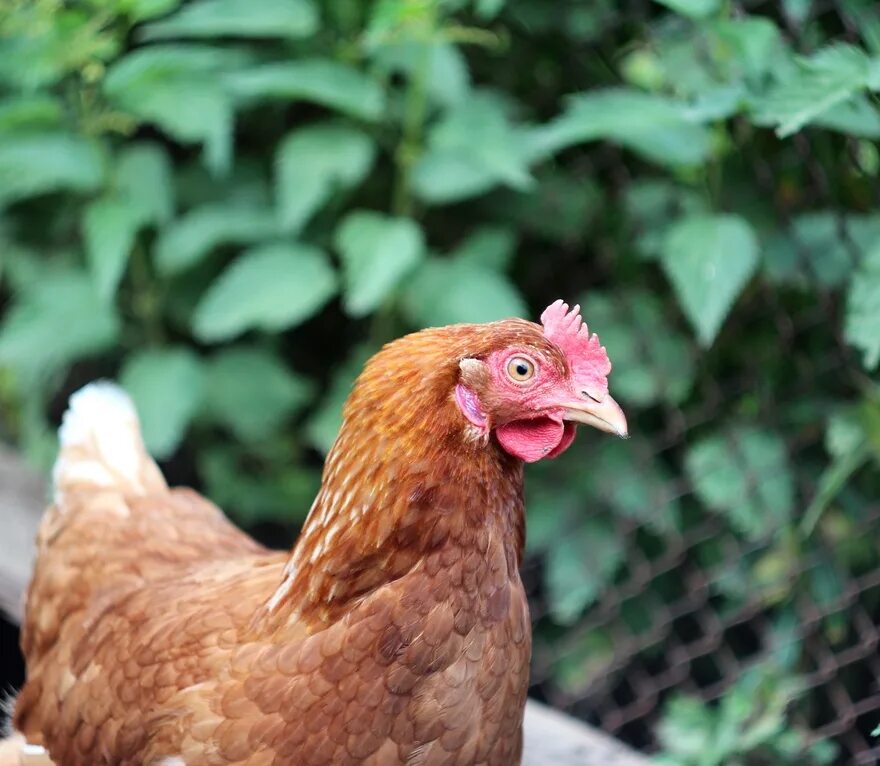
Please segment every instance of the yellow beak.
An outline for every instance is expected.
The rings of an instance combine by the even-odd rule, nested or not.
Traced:
[[[605,432],[615,434],[623,438],[628,437],[628,427],[626,417],[620,406],[609,394],[600,401],[589,399],[585,401],[567,402],[562,405],[564,409],[563,416],[565,420],[576,422],[591,426]]]

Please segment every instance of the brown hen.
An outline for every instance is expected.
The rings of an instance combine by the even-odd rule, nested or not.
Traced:
[[[18,748],[21,763],[53,762],[59,766],[133,765],[162,766],[356,766],[513,766],[520,761],[530,646],[529,612],[518,572],[524,541],[522,463],[566,450],[580,421],[625,436],[625,418],[607,392],[608,358],[574,310],[557,301],[542,317],[543,326],[519,320],[425,330],[389,344],[368,363],[345,406],[344,425],[326,460],[322,485],[292,555],[268,551],[235,528],[214,505],[189,489],[170,489],[142,445],[136,413],[125,394],[109,383],[92,384],[73,396],[61,430],[61,450],[54,473],[55,498],[42,523],[22,635],[28,677],[15,706],[14,725],[29,744]]]

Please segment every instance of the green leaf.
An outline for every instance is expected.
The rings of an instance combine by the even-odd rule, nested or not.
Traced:
[[[798,59],[799,68],[790,76],[782,80],[762,99],[755,105],[755,117],[759,122],[775,124],[777,135],[784,137],[791,135],[836,105],[846,101],[869,84],[872,60],[861,50],[851,45],[838,43],[826,47],[810,57]]]
[[[354,382],[362,370],[366,362],[377,349],[364,344],[355,347],[343,364],[336,369],[326,394],[317,409],[306,423],[305,432],[308,442],[316,449],[326,454],[335,440],[343,420],[343,406],[348,397]]]
[[[875,369],[880,361],[880,250],[875,246],[862,265],[854,274],[848,291],[844,329],[844,335],[848,343],[862,351],[864,367],[869,370]]]
[[[388,217],[374,212],[356,211],[349,214],[341,223],[335,234],[335,245],[341,256],[345,284],[344,307],[351,316],[364,316],[377,308],[424,257],[424,241],[421,229],[410,219]]]
[[[794,506],[794,485],[784,441],[773,432],[753,427],[741,427],[702,439],[689,448],[685,460],[685,467],[698,497],[710,508],[725,515],[733,527],[750,539],[767,539],[790,521]]]
[[[54,97],[41,93],[4,98],[0,103],[0,133],[36,133],[48,131],[59,128],[63,119],[63,109],[61,103]]]
[[[686,104],[664,96],[645,93],[632,89],[617,88],[594,91],[571,98],[565,112],[542,130],[542,144],[544,152],[555,153],[574,145],[602,139],[617,143],[658,164],[675,166],[699,164],[708,158],[712,150],[711,135],[708,129],[697,122]]]
[[[280,243],[262,246],[248,251],[232,263],[210,286],[196,308],[192,326],[197,337],[206,342],[217,342],[234,337],[252,328],[274,333],[296,325],[316,314],[336,292],[336,277],[324,253],[312,246]]]
[[[159,16],[163,15],[178,7],[182,0],[116,0],[116,4],[120,11],[127,13],[133,21],[142,21]]]
[[[175,206],[175,197],[171,162],[165,149],[159,144],[142,142],[129,145],[120,153],[114,166],[112,186],[115,194],[135,209],[142,224],[165,224],[173,217]]]
[[[528,315],[527,307],[516,288],[508,278],[496,271],[466,260],[431,258],[423,264],[410,281],[403,295],[403,311],[416,327],[434,327],[465,322],[481,323],[505,318]]]
[[[423,202],[430,205],[449,204],[484,194],[497,186],[497,179],[479,163],[475,164],[466,154],[461,152],[437,150],[428,152],[422,156],[416,165],[412,178],[414,191]]]
[[[858,437],[851,446],[847,445],[846,451],[839,452],[819,476],[815,495],[801,518],[800,531],[804,537],[810,536],[826,509],[845,487],[855,472],[871,459],[870,445],[860,427]],[[832,435],[829,428],[828,436]]]
[[[582,523],[577,533],[562,537],[547,555],[547,595],[550,614],[559,625],[571,625],[575,623],[585,608],[594,603],[604,588],[609,584],[624,561],[624,548],[622,540],[607,521],[598,517],[588,517]]]
[[[687,16],[694,19],[702,19],[718,12],[721,7],[721,0],[655,0],[658,4],[663,5],[679,14]]]
[[[174,15],[142,28],[141,39],[241,37],[246,38],[302,38],[314,34],[318,27],[318,16],[316,8],[310,0],[197,0],[184,6]]]
[[[535,155],[528,131],[512,123],[507,116],[507,105],[494,93],[484,92],[475,94],[451,110],[430,132],[427,152],[416,165],[413,174],[413,188],[422,199],[433,204],[450,203],[482,193],[499,184],[521,190],[531,188],[534,183],[528,168]]]
[[[615,397],[639,406],[647,406],[662,402],[679,405],[690,392],[695,376],[694,360],[690,345],[665,314],[663,305],[654,294],[646,290],[624,290],[611,293],[591,292],[581,300],[582,313],[592,330],[598,333],[603,344],[609,349],[614,361],[612,384]]]
[[[840,285],[852,274],[860,254],[870,251],[880,238],[880,215],[843,214],[836,211],[824,210],[801,214],[792,220],[790,229],[775,232],[769,237],[763,250],[766,271],[771,280],[811,288],[818,286],[836,287]]]
[[[48,133],[35,135],[5,136],[0,139],[0,207],[22,199],[60,190],[87,192],[95,190],[102,183],[104,172],[104,160],[98,145],[84,138],[62,133]]]
[[[467,96],[470,90],[470,78],[465,57],[458,47],[447,42],[413,40],[406,42],[382,44],[372,57],[378,71],[387,78],[397,74],[404,74],[412,81],[423,81],[431,102],[441,107],[451,107],[461,103]],[[421,75],[421,69],[426,66],[427,74]]]
[[[513,259],[517,243],[516,233],[512,228],[487,225],[476,229],[451,252],[450,257],[461,263],[466,263],[479,268],[483,268],[493,271],[503,271],[509,267]]]
[[[115,164],[109,192],[103,197],[92,202],[86,209],[83,219],[84,239],[88,263],[95,280],[99,296],[104,300],[112,299],[123,273],[139,229],[148,223],[165,223],[172,217],[174,205],[170,163],[164,150],[156,144],[141,143],[129,146],[120,153]]]
[[[719,19],[711,23],[711,40],[714,56],[722,71],[722,76],[729,81],[744,77],[757,82],[773,70],[779,59],[784,53],[784,47],[780,31],[774,22],[769,19],[760,17],[745,17],[741,18]]]
[[[174,139],[184,143],[202,143],[205,148],[207,163],[215,171],[225,170],[230,166],[232,147],[233,102],[222,75],[230,70],[242,67],[246,59],[234,51],[191,45],[158,45],[134,50],[111,67],[104,81],[104,91],[111,103],[145,121],[156,125]]]
[[[193,352],[184,348],[165,348],[160,350],[147,350],[135,353],[127,359],[120,375],[120,383],[131,395],[141,419],[143,436],[148,451],[158,459],[168,458],[176,450],[199,406],[204,382],[204,372],[201,362]]]
[[[241,346],[224,350],[213,357],[206,366],[206,377],[204,410],[208,418],[227,427],[242,441],[257,441],[267,438],[283,428],[285,419],[306,404],[311,397],[312,386],[306,379],[294,374],[286,367],[278,356],[265,349],[251,346]]]
[[[73,361],[106,349],[116,341],[119,331],[119,321],[112,307],[98,300],[92,281],[84,272],[65,268],[46,272],[19,295],[11,308],[6,311],[0,329],[0,366],[12,367],[19,372],[25,384],[31,384],[57,371]]]
[[[176,274],[195,265],[208,255],[213,249],[222,244],[252,244],[271,238],[279,232],[274,212],[262,206],[247,204],[221,204],[205,205],[190,211],[163,230],[156,244],[154,256],[158,270],[166,275]]]
[[[863,414],[858,407],[847,407],[831,414],[828,420],[825,435],[825,447],[830,456],[837,458],[853,453],[866,439],[866,431],[862,421]]]
[[[710,347],[736,299],[756,269],[758,261],[758,244],[752,229],[744,219],[734,215],[690,216],[677,223],[668,231],[663,244],[661,259],[663,267],[675,290],[682,309],[694,328],[702,345]]]
[[[371,139],[360,131],[341,125],[323,124],[303,128],[287,136],[279,147],[276,162],[276,188],[281,226],[287,231],[296,232],[330,199],[341,190],[353,187],[363,180],[372,166],[375,155],[375,147]]]
[[[671,697],[664,707],[663,716],[657,728],[658,738],[664,750],[676,754],[677,758],[672,763],[683,764],[698,763],[707,752],[711,752],[715,726],[713,709],[701,700],[678,693]]]
[[[102,198],[93,202],[87,207],[83,218],[84,238],[88,264],[94,278],[98,296],[104,302],[110,301],[113,297],[123,274],[141,222],[140,211],[127,202],[111,198]]]
[[[385,95],[379,84],[368,76],[353,68],[340,62],[321,59],[313,59],[284,63],[264,64],[228,76],[228,84],[238,99],[247,102],[277,99],[288,101],[308,101],[357,118],[369,121],[379,120],[383,115],[385,107]]]
[[[783,0],[783,6],[786,16],[799,26],[809,18],[813,0]]]
[[[812,120],[816,126],[840,132],[854,137],[870,139],[880,139],[880,111],[863,95],[858,95],[827,110]]]
[[[475,0],[474,4],[477,16],[484,20],[492,20],[501,12],[507,0]]]

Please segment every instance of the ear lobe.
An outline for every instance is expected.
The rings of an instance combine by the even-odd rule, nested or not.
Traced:
[[[488,367],[485,363],[478,359],[472,358],[465,358],[460,361],[459,365],[461,373],[461,382],[473,388],[481,388],[488,383],[489,375]]]

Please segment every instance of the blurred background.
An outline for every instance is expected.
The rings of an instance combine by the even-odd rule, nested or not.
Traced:
[[[528,471],[529,543],[525,572],[534,621],[533,695],[606,730],[670,766],[878,763],[880,579],[880,389],[880,151],[880,10],[875,2],[680,0],[613,2],[609,0],[3,0],[0,13],[0,437],[45,471],[52,463],[57,423],[69,393],[98,376],[117,378],[132,393],[144,418],[147,441],[173,482],[197,486],[264,542],[287,547],[309,508],[349,385],[367,356],[388,340],[423,326],[537,314],[556,297],[578,302],[615,362],[610,387],[629,415],[633,438],[623,443],[585,432],[568,454]],[[11,688],[22,678],[13,627],[4,625],[1,682]]]

